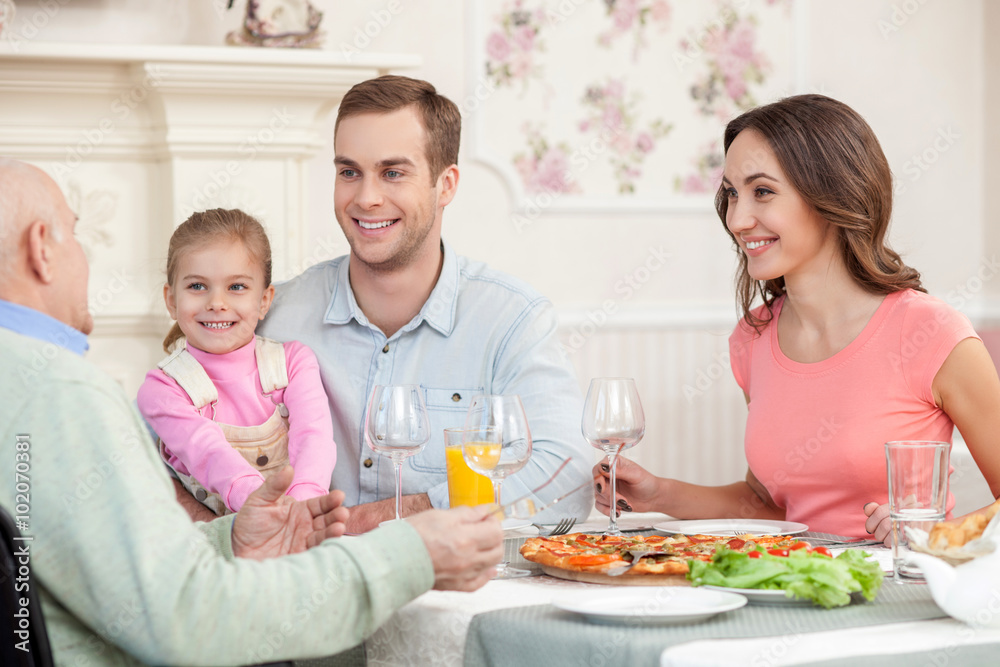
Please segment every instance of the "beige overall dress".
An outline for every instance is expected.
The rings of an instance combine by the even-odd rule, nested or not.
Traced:
[[[259,426],[240,426],[218,423],[229,443],[258,471],[266,478],[289,464],[288,445],[288,411],[283,403],[276,403],[275,410],[269,419]],[[202,366],[187,350],[182,338],[172,353],[157,365],[186,392],[199,412],[206,406],[212,406],[212,420],[215,421],[215,405],[219,399],[217,389]],[[263,395],[270,398],[271,393],[288,385],[286,361],[283,345],[279,342],[258,336],[255,345],[255,355]],[[193,477],[175,470],[178,478],[193,496],[220,516],[231,513],[218,493],[211,493]],[[169,465],[168,451],[161,439],[159,446],[161,457]]]

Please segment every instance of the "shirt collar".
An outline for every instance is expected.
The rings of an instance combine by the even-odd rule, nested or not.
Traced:
[[[444,257],[441,273],[431,294],[417,315],[399,331],[402,332],[412,331],[425,321],[433,328],[446,336],[453,332],[457,301],[459,278],[459,263],[456,255],[449,244],[442,240],[441,245]],[[354,318],[362,326],[371,326],[369,321],[358,305],[350,285],[349,258],[340,263],[335,283],[324,321],[331,324],[345,324]]]
[[[55,344],[81,356],[89,349],[89,343],[85,334],[54,318],[39,311],[0,299],[0,327],[6,328],[17,333]]]

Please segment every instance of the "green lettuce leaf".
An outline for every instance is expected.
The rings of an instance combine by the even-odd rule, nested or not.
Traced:
[[[868,600],[873,600],[882,584],[884,574],[877,562],[867,559],[868,553],[856,550],[848,550],[833,558],[802,549],[790,551],[788,556],[775,556],[759,550],[760,557],[750,558],[748,554],[721,547],[715,553],[711,562],[689,561],[690,570],[687,576],[694,586],[711,585],[734,588],[785,590],[787,595],[813,600],[818,605],[828,608],[847,605],[853,592],[859,592]]]

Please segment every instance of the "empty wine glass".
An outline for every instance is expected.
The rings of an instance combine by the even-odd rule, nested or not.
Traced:
[[[606,452],[610,471],[610,498],[609,525],[606,535],[621,535],[617,525],[616,482],[616,466],[619,454],[624,450],[634,446],[644,437],[645,419],[635,382],[633,378],[596,378],[591,381],[585,402],[582,420],[582,434],[592,446]]]
[[[401,470],[403,461],[421,451],[430,436],[430,427],[422,391],[418,385],[378,385],[373,388],[366,415],[365,430],[368,445],[373,451],[390,459],[393,463],[396,483],[395,501],[395,520],[401,520],[401,503],[402,491]]]
[[[467,415],[463,440],[463,456],[468,466],[474,471],[489,478],[493,485],[495,504],[502,506],[501,492],[503,480],[523,468],[531,456],[532,440],[522,403],[519,396],[481,395],[473,397]],[[509,568],[505,562],[498,564],[495,578],[508,578],[531,574],[526,570]]]

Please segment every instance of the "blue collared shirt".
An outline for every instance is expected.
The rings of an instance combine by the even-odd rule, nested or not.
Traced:
[[[573,457],[573,463],[539,494],[542,503],[590,480],[594,452],[581,436],[582,399],[579,384],[557,340],[557,322],[552,304],[524,282],[458,255],[445,243],[442,272],[428,300],[414,318],[389,338],[362,313],[350,286],[347,256],[321,263],[276,288],[274,304],[257,333],[279,340],[300,340],[316,353],[330,402],[338,453],[332,486],[345,492],[347,506],[391,498],[395,490],[392,462],[372,452],[363,437],[366,401],[375,385],[418,384],[423,388],[431,425],[431,439],[420,453],[406,460],[402,473],[403,494],[427,493],[434,507],[448,507],[443,429],[463,426],[470,401],[475,394],[517,394],[522,398],[533,439],[533,454],[526,467],[503,482],[503,500],[513,500],[544,482],[565,458]],[[585,517],[594,501],[589,486],[559,508],[558,514]]]
[[[89,348],[89,343],[85,334],[54,318],[39,311],[0,299],[0,326],[21,334],[57,345],[82,356]]]

